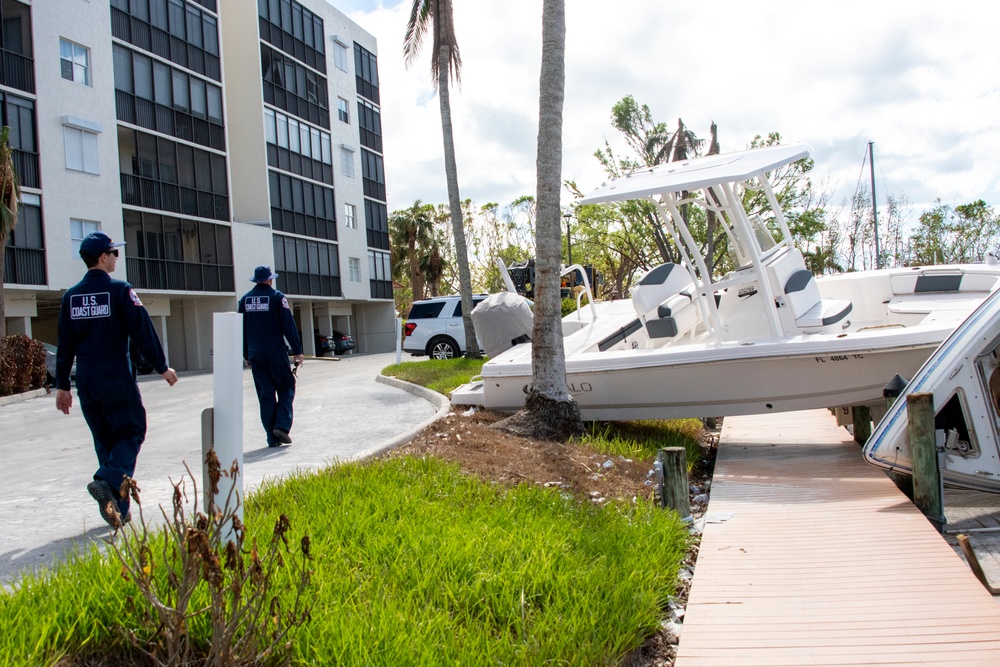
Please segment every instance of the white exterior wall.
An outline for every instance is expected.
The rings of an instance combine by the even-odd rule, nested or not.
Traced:
[[[32,2],[32,20],[36,84],[36,115],[48,284],[53,289],[64,290],[80,280],[86,269],[78,254],[71,250],[70,218],[99,222],[101,229],[117,240],[123,240],[113,64],[109,6],[107,2],[88,2],[81,0]],[[67,116],[82,120],[98,130],[99,175],[66,169],[63,120]],[[90,49],[91,86],[61,78],[59,38],[64,38]],[[129,250],[126,246],[115,273],[116,278],[125,279],[125,257]]]

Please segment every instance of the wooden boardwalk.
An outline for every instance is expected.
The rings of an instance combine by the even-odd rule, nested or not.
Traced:
[[[820,665],[1000,665],[1000,606],[975,578],[967,566],[881,470],[863,463],[858,446],[825,410],[755,417],[729,417],[724,423],[708,513],[678,650],[677,667]]]

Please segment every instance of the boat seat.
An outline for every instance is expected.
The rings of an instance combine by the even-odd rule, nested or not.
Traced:
[[[823,299],[814,276],[805,266],[801,253],[796,249],[792,249],[776,258],[768,267],[773,274],[782,294],[784,303],[790,310],[796,326],[801,329],[812,329],[824,327],[842,320],[851,312],[853,305],[849,300],[837,299]]]
[[[693,303],[691,293],[683,292],[668,299],[657,307],[655,317],[647,317],[645,324],[648,336],[652,339],[671,338],[687,332],[695,327],[700,319],[697,305]]]
[[[689,273],[682,267],[674,263],[666,263],[653,268],[643,276],[632,290],[631,297],[635,312],[642,318],[653,311],[670,298],[684,291],[693,291],[694,287]]]
[[[799,328],[819,328],[839,322],[843,319],[852,311],[853,305],[851,301],[840,299],[822,299],[794,321]]]
[[[959,269],[952,272],[947,272],[940,270],[929,270],[925,272],[916,272],[892,275],[889,280],[893,295],[900,296],[929,293],[980,292],[990,292],[998,282],[996,276],[990,275],[966,273]]]

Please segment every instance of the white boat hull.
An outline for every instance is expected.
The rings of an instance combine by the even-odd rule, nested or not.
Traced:
[[[687,346],[694,349],[668,349],[605,353],[599,358],[585,354],[567,361],[567,385],[585,420],[659,419],[757,414],[849,405],[880,404],[884,385],[895,374],[913,374],[937,345],[935,340],[875,348],[860,346],[847,351],[843,345],[824,348],[820,341],[782,342],[773,343],[759,342],[751,347],[734,344],[721,347]],[[452,395],[455,403],[478,403],[491,410],[514,412],[524,405],[524,389],[531,381],[530,364],[497,364],[495,368],[486,368],[480,385]]]

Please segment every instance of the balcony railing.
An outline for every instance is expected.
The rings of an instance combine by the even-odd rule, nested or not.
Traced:
[[[23,151],[15,148],[12,152],[12,157],[15,171],[18,176],[20,185],[26,187],[37,188],[41,187],[39,174],[38,159],[38,154]]]
[[[135,287],[145,289],[216,292],[235,292],[233,265],[219,265],[167,260],[161,260],[142,258],[126,258],[127,279]]]
[[[335,276],[300,273],[283,270],[279,271],[282,291],[289,294],[298,295],[325,296],[342,296],[340,276]]]
[[[0,84],[8,86],[29,93],[35,93],[35,85],[33,69],[33,60],[15,52],[0,48]]]
[[[5,252],[4,283],[11,284],[46,285],[45,249],[38,249],[6,247]]]
[[[205,218],[225,221],[229,219],[228,196],[220,195],[129,174],[121,174],[122,203],[130,205],[178,213]]]

